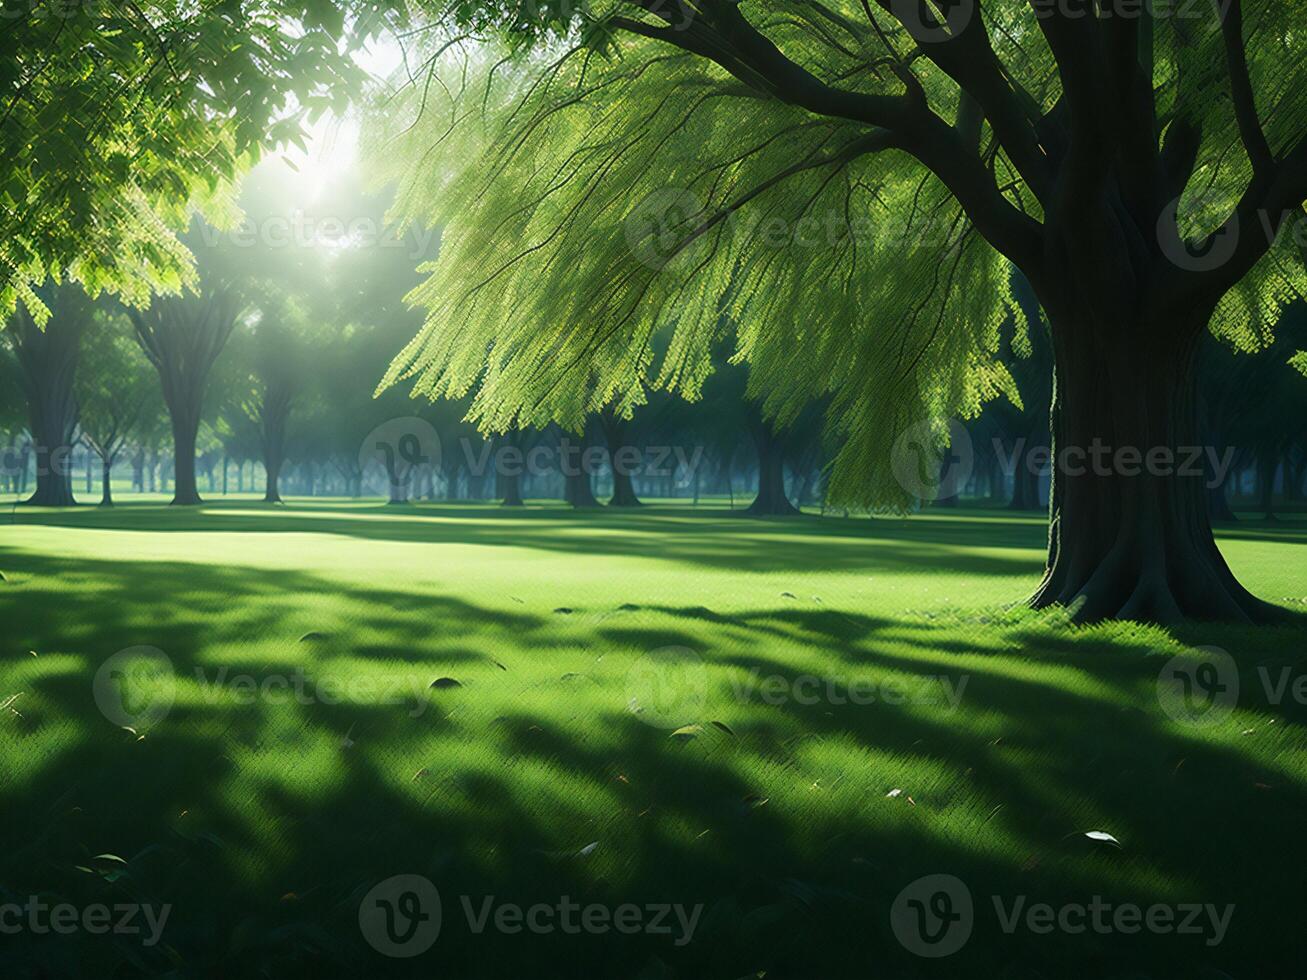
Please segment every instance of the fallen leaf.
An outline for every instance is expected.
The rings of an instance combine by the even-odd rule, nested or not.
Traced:
[[[1117,847],[1122,846],[1118,840],[1111,834],[1107,832],[1099,830],[1094,830],[1085,832],[1084,836],[1089,839],[1111,844]]]

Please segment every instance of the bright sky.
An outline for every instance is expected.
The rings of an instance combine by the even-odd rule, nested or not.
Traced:
[[[309,142],[305,152],[291,146],[280,155],[290,163],[309,200],[316,200],[339,177],[354,167],[358,160],[359,126],[357,118],[353,116],[342,118],[327,114],[309,127]],[[378,79],[388,78],[402,63],[402,50],[392,37],[385,36],[372,39],[367,48],[354,54],[355,61],[365,70]]]

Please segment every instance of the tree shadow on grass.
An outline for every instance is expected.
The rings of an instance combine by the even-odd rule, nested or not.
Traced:
[[[1000,520],[1002,534],[995,535],[994,522],[936,519],[752,519],[728,516],[724,511],[648,507],[634,513],[533,508],[510,513],[498,508],[433,504],[403,506],[304,504],[272,508],[241,502],[186,510],[140,505],[110,510],[66,510],[23,513],[20,524],[114,530],[140,530],[199,533],[310,533],[347,536],[376,541],[522,548],[594,558],[615,556],[647,558],[746,572],[870,570],[887,572],[948,570],[972,575],[1038,575],[1039,558],[1002,555],[1002,549],[1042,551],[1045,533],[1037,522]]]
[[[127,934],[5,935],[4,976],[364,977],[399,976],[889,977],[1194,976],[1215,968],[1234,978],[1289,975],[1296,968],[1304,790],[1302,706],[1249,702],[1222,727],[1184,727],[1157,705],[1158,631],[1063,631],[1040,616],[985,622],[871,617],[777,600],[777,606],[730,613],[677,604],[629,610],[627,619],[572,620],[497,609],[439,593],[349,587],[302,572],[160,562],[67,561],[21,555],[26,581],[7,617],[2,696],[23,695],[3,724],[0,799],[10,844],[0,856],[2,900],[170,904],[172,912],[158,947]],[[1214,947],[1202,935],[1003,932],[991,900],[1086,904],[1097,895],[1112,903],[1199,902],[1236,905],[1228,936]],[[669,637],[697,648],[711,668],[708,706],[679,734],[624,711],[632,685],[622,653],[664,646]],[[701,907],[690,943],[664,932],[476,930],[475,914],[505,904],[639,905]],[[413,960],[384,958],[362,939],[358,906],[372,886],[396,873],[426,875],[443,895],[441,937]],[[92,677],[116,649],[143,642],[166,649],[178,677],[172,713],[143,732],[123,731],[96,710]],[[958,954],[935,962],[906,951],[890,925],[889,909],[909,882],[935,872],[957,876],[974,897],[973,935]],[[360,696],[240,697],[230,682],[211,683],[223,665],[255,677],[365,673],[417,682]],[[1253,692],[1257,665],[1285,662],[1307,633],[1226,629],[1182,635],[1186,644],[1218,636]],[[588,682],[562,680],[553,659],[577,645],[577,633],[592,646]],[[923,679],[967,679],[956,706],[913,695]],[[798,655],[828,671],[811,700]],[[778,677],[780,699],[739,677]],[[331,615],[293,599],[331,593]],[[1121,848],[1085,839],[1088,829],[1112,832]],[[875,700],[858,704],[852,687],[866,679]],[[428,688],[448,671],[462,687]],[[908,696],[887,697],[896,678]]]

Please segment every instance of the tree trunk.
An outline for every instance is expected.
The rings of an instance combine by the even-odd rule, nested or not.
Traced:
[[[281,468],[281,460],[265,453],[265,467],[266,475],[264,503],[282,503],[279,491],[279,479]]]
[[[613,492],[607,506],[618,507],[636,507],[641,505],[633,485],[632,478],[624,463],[619,463],[619,456],[624,459],[625,455],[622,451],[624,447],[628,428],[627,421],[608,408],[598,414],[608,452],[613,484]]]
[[[102,457],[102,499],[100,503],[100,507],[112,507],[113,503],[111,489],[111,473],[112,463],[111,456],[107,454]]]
[[[1085,322],[1050,311],[1056,353],[1052,421],[1054,459],[1047,570],[1030,603],[1036,607],[1066,605],[1077,622],[1117,618],[1169,623],[1187,619],[1263,620],[1282,617],[1283,611],[1251,596],[1236,580],[1216,545],[1209,517],[1203,465],[1183,467],[1187,447],[1199,446],[1195,393],[1195,349],[1198,330],[1173,331],[1168,339],[1149,343],[1153,332]],[[1147,459],[1149,451],[1171,451],[1174,461],[1170,470],[1114,455],[1132,450]],[[1092,452],[1107,446],[1105,466]]]
[[[1263,450],[1258,454],[1257,469],[1260,507],[1265,521],[1273,521],[1277,519],[1274,510],[1274,496],[1275,482],[1278,466],[1278,460],[1275,454],[1269,450]]]
[[[1224,522],[1234,522],[1238,519],[1231,508],[1228,497],[1228,488],[1229,480],[1228,475],[1217,485],[1208,485],[1208,499],[1209,515],[1213,521]]]
[[[592,489],[591,475],[586,469],[586,453],[591,444],[589,437],[589,425],[580,434],[579,452],[575,461],[575,472],[564,472],[564,500],[573,507],[579,509],[595,508],[599,506]],[[565,471],[571,466],[565,454],[561,464]]]
[[[76,423],[76,403],[74,391],[74,374],[80,346],[80,327],[77,321],[52,318],[43,331],[20,314],[15,320],[15,351],[28,406],[29,428],[35,453],[36,487],[25,503],[40,506],[62,507],[76,505],[72,490],[72,438]]]
[[[1011,510],[1031,511],[1040,509],[1039,490],[1039,475],[1034,464],[1033,455],[1036,451],[1041,451],[1045,448],[1043,444],[1028,438],[1015,458],[1013,477],[1013,494],[1008,506]]]
[[[578,472],[565,475],[564,500],[575,508],[591,508],[599,506],[591,487],[590,475],[582,467],[578,467]]]
[[[177,405],[170,413],[174,440],[174,494],[171,504],[175,506],[187,506],[203,504],[198,492],[196,476],[196,448],[199,424],[199,406],[188,404]]]
[[[758,457],[758,490],[755,499],[745,511],[750,516],[789,515],[798,513],[786,495],[784,481],[784,446],[770,423],[754,410],[750,426]]]
[[[282,503],[279,491],[279,479],[284,460],[287,422],[291,405],[289,392],[275,388],[265,389],[260,409],[261,437],[265,468],[265,503]]]

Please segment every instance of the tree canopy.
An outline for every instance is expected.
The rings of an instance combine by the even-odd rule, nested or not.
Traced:
[[[1153,4],[1149,13],[1137,3],[918,2],[739,4],[702,0],[692,3],[609,2],[584,7],[479,3],[425,4],[443,32],[406,93],[409,113],[376,136],[390,176],[403,182],[397,213],[445,228],[441,259],[410,298],[428,311],[426,327],[394,363],[386,383],[412,378],[418,394],[457,396],[475,388],[474,415],[488,429],[555,418],[571,423],[611,402],[629,411],[652,385],[696,396],[722,332],[734,332],[737,358],[750,362],[750,388],[781,421],[792,420],[814,394],[831,396],[828,426],[839,447],[831,489],[837,497],[863,504],[903,506],[909,501],[884,464],[906,426],[975,412],[986,397],[1018,395],[999,358],[999,325],[1010,316],[1027,327],[1008,283],[1014,262],[1040,286],[1053,267],[1078,269],[1080,290],[1108,316],[1137,323],[1164,300],[1219,305],[1210,328],[1247,350],[1267,345],[1282,307],[1307,286],[1296,236],[1307,179],[1307,99],[1297,10],[1290,2]],[[649,341],[661,330],[672,336],[657,358]],[[1141,287],[1123,301],[1120,282]]]

